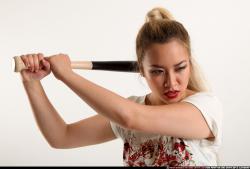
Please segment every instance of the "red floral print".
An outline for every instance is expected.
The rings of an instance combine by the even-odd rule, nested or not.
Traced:
[[[124,145],[123,157],[125,165],[128,166],[168,166],[172,167],[177,166],[183,166],[194,165],[194,161],[192,159],[192,154],[188,149],[188,147],[183,140],[184,139],[169,137],[164,137],[164,136],[157,139],[150,139],[137,145],[133,144],[133,139],[125,140]]]

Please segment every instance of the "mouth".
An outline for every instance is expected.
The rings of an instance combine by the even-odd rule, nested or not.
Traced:
[[[177,90],[173,91],[169,91],[164,93],[165,96],[169,99],[173,99],[178,97],[180,91],[175,91]]]

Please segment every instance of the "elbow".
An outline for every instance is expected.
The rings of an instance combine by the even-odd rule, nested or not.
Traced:
[[[127,117],[126,118],[123,123],[123,127],[127,129],[132,130],[134,128],[133,119],[133,118],[129,116]]]
[[[62,149],[62,148],[55,144],[49,144],[50,148],[55,149]]]
[[[129,102],[126,106],[122,106],[116,111],[118,112],[114,112],[113,115],[117,115],[111,118],[112,120],[121,126],[127,129],[134,130],[138,127],[138,123],[140,115],[139,114],[140,111],[141,113],[142,107],[140,104],[130,101],[127,102]]]
[[[48,141],[49,146],[54,149],[67,149],[67,147],[63,144],[62,143],[50,142]]]
[[[60,135],[58,135],[55,137],[53,137],[47,138],[47,141],[50,147],[54,149],[68,149],[69,147],[68,143],[67,145],[68,140],[67,135],[68,129],[68,125],[66,125],[65,129],[63,131]]]
[[[134,130],[136,129],[136,125],[138,121],[137,112],[135,108],[130,108],[132,109],[127,109],[124,114],[125,114],[125,116],[123,122],[123,127],[124,127],[130,130]]]

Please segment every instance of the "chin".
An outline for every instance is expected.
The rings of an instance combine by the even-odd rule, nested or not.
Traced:
[[[165,95],[162,96],[164,101],[164,103],[168,104],[171,103],[176,103],[181,101],[182,99],[181,100],[182,96],[182,92],[180,92],[177,97],[171,98],[170,98]]]
[[[162,99],[165,104],[170,104],[179,102],[179,99],[177,98],[173,99],[169,99],[164,96],[163,95],[163,99]]]

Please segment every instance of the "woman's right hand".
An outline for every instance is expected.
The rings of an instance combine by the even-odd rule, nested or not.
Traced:
[[[39,53],[40,54],[32,54],[22,55],[21,58],[25,65],[28,69],[25,69],[21,71],[21,74],[23,82],[39,81],[43,78],[49,74],[50,74],[51,70],[50,68],[50,64],[46,59],[43,54]]]

